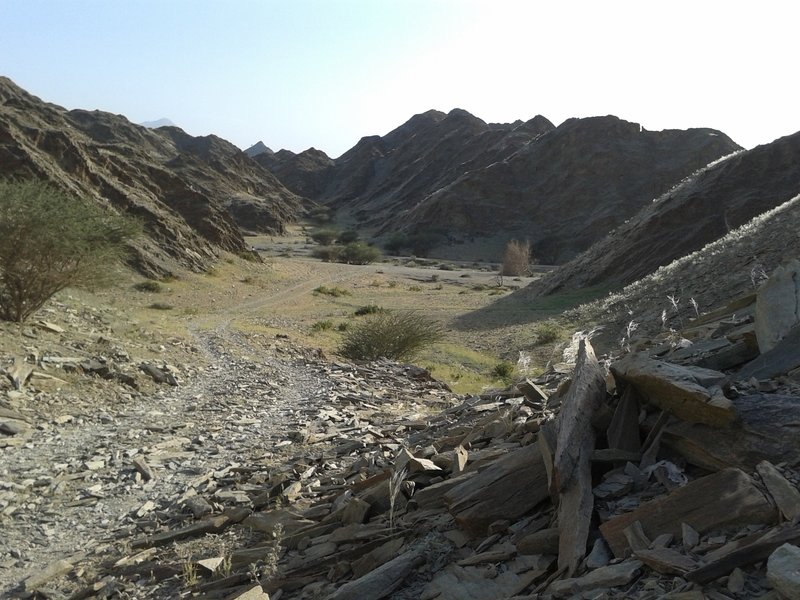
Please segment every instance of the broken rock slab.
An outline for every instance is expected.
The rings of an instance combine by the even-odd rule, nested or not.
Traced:
[[[677,489],[667,496],[643,504],[633,511],[614,517],[600,526],[600,531],[617,557],[623,557],[630,551],[630,545],[624,531],[636,521],[640,521],[645,534],[653,538],[668,532],[676,537],[681,536],[681,524],[686,523],[701,533],[730,525],[774,523],[777,519],[777,511],[746,473],[738,469],[727,469],[693,481]]]
[[[399,587],[412,570],[424,563],[424,556],[417,550],[409,550],[363,576],[347,583],[342,586],[331,595],[328,600],[379,600],[388,596]]]
[[[667,425],[661,437],[661,443],[682,455],[690,463],[712,471],[733,467],[751,471],[764,459],[774,463],[785,462],[791,464],[800,463],[800,397],[774,394],[755,394],[737,397],[732,402],[740,420],[730,428],[716,428],[708,425],[676,422]]]
[[[758,290],[756,299],[755,320],[755,329],[759,350],[763,353],[770,351],[794,328],[800,325],[800,261],[794,259],[789,262],[776,268]]]
[[[682,366],[653,359],[643,353],[629,355],[611,365],[611,371],[617,381],[633,387],[639,395],[651,403],[685,421],[719,427],[726,427],[735,422],[737,415],[731,401],[724,396],[718,386],[727,378],[723,373],[699,367]]]
[[[528,445],[496,460],[484,470],[464,481],[444,494],[444,501],[458,524],[473,535],[485,535],[491,522],[501,519],[515,520],[534,508],[538,504],[549,497],[547,474],[541,452],[538,445]]]
[[[604,588],[603,589],[626,585],[632,581],[644,564],[637,560],[628,560],[620,563],[596,569],[581,577],[558,580],[551,584],[548,591],[558,598],[570,597],[583,592]]]

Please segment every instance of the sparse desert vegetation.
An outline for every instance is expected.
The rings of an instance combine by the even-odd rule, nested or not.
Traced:
[[[140,231],[137,223],[114,212],[104,210],[95,204],[63,192],[46,182],[28,180],[24,181],[0,181],[0,319],[19,322],[25,321],[54,295],[68,287],[97,287],[110,284],[113,280],[117,262],[127,250],[125,243]]]

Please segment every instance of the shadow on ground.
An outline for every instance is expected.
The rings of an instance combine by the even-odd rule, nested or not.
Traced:
[[[465,314],[454,320],[454,327],[460,331],[490,330],[501,326],[522,325],[558,316],[569,309],[604,296],[610,290],[606,287],[595,287],[539,297],[534,297],[528,289],[522,289],[500,298],[491,304],[480,309]]]

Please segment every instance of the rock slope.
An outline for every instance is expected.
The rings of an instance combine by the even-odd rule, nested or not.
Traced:
[[[246,248],[237,223],[253,230],[280,233],[287,222],[297,218],[304,209],[304,199],[288,191],[268,172],[229,143],[214,136],[195,138],[172,126],[153,130],[130,123],[125,117],[100,111],[68,110],[44,102],[2,77],[0,81],[0,176],[45,178],[64,189],[132,214],[143,221],[147,236],[136,243],[136,262],[141,271],[153,274],[172,272],[177,268],[205,269],[221,250],[244,252]]]
[[[612,116],[569,120],[557,128],[541,115],[525,123],[489,124],[458,108],[446,114],[434,110],[417,115],[385,136],[366,137],[335,161],[313,149],[298,155],[285,151],[259,154],[254,157],[273,171],[289,188],[335,208],[345,220],[353,219],[382,238],[398,231],[433,236],[440,247],[457,244],[451,252],[467,259],[487,250],[484,242],[489,239],[491,258],[498,259],[506,241],[512,237],[531,239],[536,258],[545,263],[564,262],[584,250],[651,200],[697,169],[740,148],[725,135],[710,129],[652,132]]]
[[[526,293],[538,295],[593,286],[618,287],[635,281],[723,236],[757,216],[790,200],[800,192],[800,132],[744,152],[737,153],[702,170],[645,207],[632,218],[607,235],[585,253],[532,285]],[[764,245],[768,247],[772,242],[769,232],[765,231]],[[795,240],[785,248],[798,248]]]

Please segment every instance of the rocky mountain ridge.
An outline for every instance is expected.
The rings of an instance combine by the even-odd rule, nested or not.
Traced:
[[[540,295],[594,286],[619,288],[654,272],[659,268],[700,249],[760,215],[789,201],[800,193],[800,132],[747,151],[738,152],[703,169],[651,203],[574,260],[533,283],[526,293]],[[797,240],[785,240],[790,243],[783,250],[797,249]],[[765,232],[764,247],[770,244],[769,232]],[[752,259],[759,262],[758,251]]]
[[[15,85],[9,78],[1,77],[0,82],[0,176],[43,178],[66,190],[134,215],[142,220],[147,234],[135,243],[135,264],[143,272],[155,275],[169,273],[181,268],[200,270],[207,268],[222,249],[237,253],[248,251],[239,228],[281,234],[286,224],[303,214],[308,201],[290,192],[271,174],[231,144],[215,136],[192,137],[176,127],[148,128],[131,123],[125,117],[100,111],[68,110],[43,101]]]
[[[741,148],[722,133],[711,129],[652,132],[612,116],[569,120],[557,127],[540,115],[525,123],[489,124],[458,108],[446,114],[435,110],[419,114],[386,135],[366,137],[336,160],[313,148],[298,155],[287,151],[257,154],[253,157],[271,170],[288,188],[333,208],[344,221],[353,221],[382,239],[396,232],[434,236],[438,254],[449,257],[475,258],[482,253],[497,261],[508,238],[529,239],[539,262],[561,263],[575,256],[682,179],[718,158]]]

